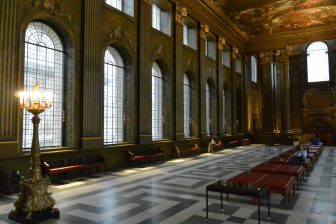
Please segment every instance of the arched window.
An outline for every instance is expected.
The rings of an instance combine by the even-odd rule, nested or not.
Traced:
[[[308,78],[308,82],[314,82],[329,81],[329,68],[328,53],[328,49],[327,45],[323,42],[319,41],[320,42],[315,42],[311,43],[307,49],[307,62]]]
[[[125,68],[124,63],[122,58],[116,49],[110,46],[106,49],[105,53],[104,62],[104,144],[111,144],[125,141],[124,140],[124,88]]]
[[[191,112],[191,87],[189,79],[185,73],[183,82],[184,84],[184,123],[184,134],[186,138],[191,136],[190,128]]]
[[[163,75],[161,70],[159,66],[155,61],[152,67],[152,137],[153,141],[163,139],[163,124],[164,120],[163,111]]]
[[[257,60],[256,56],[251,56],[251,81],[255,83],[257,83]]]
[[[208,81],[206,84],[206,130],[209,136],[210,134],[211,136],[211,116],[210,118],[211,114],[211,93]]]
[[[44,23],[38,22],[33,22],[29,24],[25,33],[25,47],[24,70],[24,86],[26,90],[31,90],[36,82],[40,82],[40,88],[48,92],[52,92],[52,107],[39,115],[41,120],[39,127],[39,142],[41,148],[54,147],[58,147],[62,146],[62,121],[63,101],[64,71],[64,63],[65,59],[64,48],[61,40],[54,30]],[[24,109],[23,116],[23,131],[22,148],[25,150],[29,149],[31,145],[33,130],[33,126],[31,123],[31,119],[32,115]]]

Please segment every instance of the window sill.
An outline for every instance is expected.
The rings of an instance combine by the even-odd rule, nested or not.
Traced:
[[[152,28],[152,32],[159,34],[170,39],[171,39],[171,34],[164,33],[164,32],[153,27]]]

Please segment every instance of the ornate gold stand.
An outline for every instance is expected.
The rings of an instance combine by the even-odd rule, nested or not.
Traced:
[[[38,128],[40,121],[38,114],[42,113],[46,109],[51,106],[48,104],[40,105],[40,101],[34,100],[33,104],[29,105],[21,104],[21,107],[25,108],[34,115],[32,119],[33,125],[33,137],[31,151],[31,166],[28,178],[22,177],[20,181],[20,186],[22,193],[19,194],[19,198],[14,203],[15,210],[12,210],[9,214],[9,219],[24,223],[34,223],[51,218],[59,218],[59,210],[53,207],[55,204],[55,200],[51,197],[51,193],[48,193],[48,186],[50,182],[48,178],[43,178],[41,172],[40,163],[40,150],[38,134]]]

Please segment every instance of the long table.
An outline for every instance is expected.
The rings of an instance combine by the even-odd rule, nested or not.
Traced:
[[[208,220],[208,192],[216,192],[220,193],[221,207],[222,210],[223,208],[223,193],[227,194],[227,199],[229,194],[239,195],[246,196],[250,196],[256,198],[257,198],[258,214],[258,223],[260,223],[260,198],[265,197],[267,197],[268,203],[268,220],[270,220],[270,203],[269,205],[270,200],[269,191],[267,188],[263,187],[257,187],[259,188],[251,187],[243,187],[235,185],[228,183],[224,180],[220,180],[213,183],[207,186],[206,187],[206,217]]]

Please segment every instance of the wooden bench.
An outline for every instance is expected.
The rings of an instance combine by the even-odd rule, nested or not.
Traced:
[[[175,146],[175,151],[178,158],[180,158],[182,156],[192,156],[197,153],[198,155],[200,151],[200,148],[198,144],[185,144],[183,145]]]
[[[216,142],[213,146],[213,148],[216,152],[216,150],[220,150],[223,149],[223,145],[221,141],[219,139],[217,144]]]
[[[51,160],[41,161],[41,165],[42,175],[50,177],[59,174],[64,173],[81,170],[85,170],[88,174],[89,176],[90,172],[90,168],[104,168],[105,173],[105,175],[107,170],[106,164],[106,160],[100,155],[96,155],[98,156],[77,157],[65,159]]]
[[[130,166],[131,165],[137,165],[145,163],[150,163],[160,161],[164,161],[164,152],[160,149],[135,149],[131,150],[127,150],[129,157]]]

